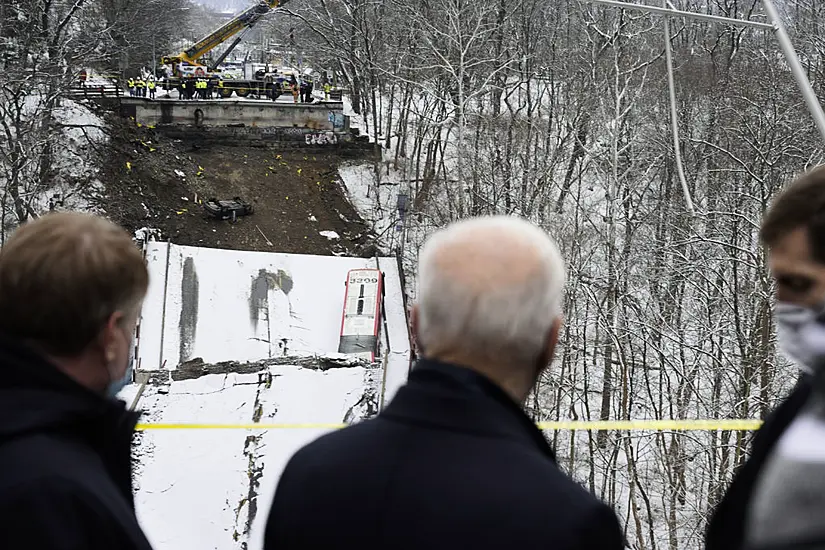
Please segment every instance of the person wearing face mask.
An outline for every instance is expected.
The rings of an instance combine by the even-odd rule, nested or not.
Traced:
[[[64,212],[48,214],[20,226],[0,249],[0,518],[0,548],[36,550],[152,550],[136,519],[132,492],[131,443],[138,414],[127,410],[124,403],[115,396],[131,380],[134,358],[134,331],[148,284],[148,273],[144,258],[125,230],[102,218],[86,214]]]
[[[376,417],[323,436],[298,451],[287,464],[279,480],[264,534],[264,550],[287,550],[333,548],[420,550],[551,548],[558,550],[621,550],[624,546],[623,531],[614,511],[561,471],[547,440],[521,408],[539,378],[552,362],[561,323],[561,304],[565,273],[558,247],[542,229],[516,217],[494,216],[460,221],[432,235],[421,250],[418,269],[419,296],[410,318],[421,357],[411,370],[408,381]],[[324,528],[318,528],[318,514],[325,514]]]
[[[825,167],[820,167],[803,174],[778,195],[764,216],[759,237],[766,248],[768,265],[776,285],[776,303],[774,310],[778,347],[787,358],[795,362],[801,372],[795,389],[766,419],[753,441],[750,458],[737,473],[724,497],[715,510],[706,532],[706,549],[711,550],[789,550],[793,548],[825,549],[825,487],[821,484],[825,477]]]

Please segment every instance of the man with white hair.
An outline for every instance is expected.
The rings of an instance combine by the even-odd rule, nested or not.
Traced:
[[[431,236],[419,256],[419,296],[410,319],[422,357],[411,371],[408,382],[377,417],[320,438],[301,449],[289,461],[279,481],[265,531],[265,550],[344,548],[406,550],[536,548],[617,550],[624,547],[621,528],[614,512],[561,471],[543,434],[520,408],[541,374],[552,361],[560,329],[564,265],[557,247],[544,231],[516,217],[493,216],[460,221]]]

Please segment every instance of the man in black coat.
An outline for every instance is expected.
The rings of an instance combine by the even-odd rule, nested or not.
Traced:
[[[624,547],[622,530],[613,511],[562,472],[544,436],[520,407],[553,357],[560,325],[560,301],[564,278],[563,263],[555,245],[541,229],[515,217],[485,217],[460,222],[430,237],[419,258],[419,298],[411,320],[423,358],[413,367],[408,382],[377,417],[317,439],[293,455],[283,472],[268,517],[264,546],[266,550],[346,548],[407,550],[544,548],[558,550],[618,550]]]
[[[142,255],[126,231],[99,217],[73,213],[52,213],[28,223],[17,230],[0,251],[0,526],[0,548],[35,550],[152,550],[135,517],[131,475],[131,441],[138,414],[127,411],[123,402],[113,397],[130,380],[135,326],[149,278]]]
[[[768,416],[753,441],[750,458],[738,471],[724,497],[713,512],[706,535],[706,550],[730,550],[771,548],[778,550],[792,547],[797,536],[809,540],[803,529],[783,520],[783,514],[796,514],[794,507],[813,518],[813,530],[819,529],[825,508],[820,509],[805,494],[814,478],[821,479],[821,475],[809,476],[794,464],[790,451],[795,444],[792,429],[800,422],[807,423],[817,414],[811,409],[822,405],[812,402],[815,375],[822,376],[825,360],[825,169],[820,167],[801,176],[778,195],[764,217],[760,231],[760,239],[765,246],[771,274],[776,282],[776,302],[774,318],[777,325],[779,345],[785,355],[796,362],[803,372],[795,388],[780,406]],[[804,445],[825,448],[825,440],[816,441],[816,435],[802,435]],[[786,541],[782,528],[783,524],[794,532]],[[808,548],[825,548],[825,537],[818,546],[804,546]]]
[[[793,391],[778,408],[769,415],[753,439],[750,456],[737,473],[723,498],[714,511],[709,523],[706,538],[706,550],[739,550],[744,547],[745,525],[748,510],[756,483],[768,457],[779,439],[801,410],[811,393],[811,377],[804,373]]]

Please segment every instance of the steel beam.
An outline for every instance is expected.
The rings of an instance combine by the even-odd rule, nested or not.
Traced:
[[[786,31],[771,0],[762,0],[763,6],[768,16],[773,22],[776,36],[807,106],[809,111],[813,118],[821,136],[825,141],[825,114],[813,88],[801,63]]]
[[[592,3],[627,9],[633,9],[672,16],[676,16],[708,21],[725,23],[740,26],[746,26],[774,30],[774,26],[770,24],[753,21],[723,17],[707,14],[703,14],[641,4],[635,4],[627,2],[614,0],[588,0]]]
[[[691,12],[614,0],[586,0],[592,3],[626,9],[632,9],[669,16],[679,17],[756,28],[767,29],[774,32],[794,78],[823,141],[825,141],[825,114],[805,71],[801,64],[791,41],[771,0],[762,0],[763,6],[771,24],[752,21]]]

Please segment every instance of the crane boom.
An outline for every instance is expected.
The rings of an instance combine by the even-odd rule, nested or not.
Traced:
[[[176,55],[163,57],[161,61],[165,64],[175,64],[184,62],[196,65],[198,59],[242,30],[251,28],[265,15],[275,8],[284,4],[289,0],[261,0],[256,4],[251,6],[189,48]]]

